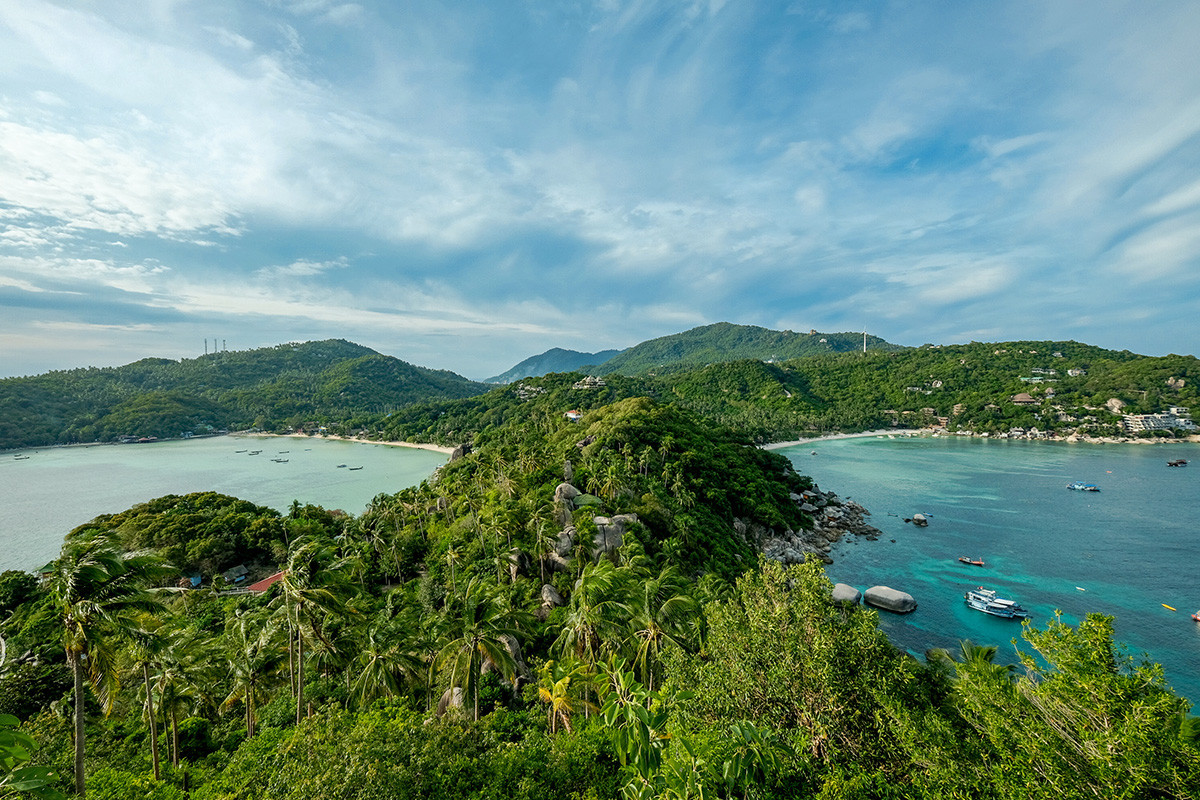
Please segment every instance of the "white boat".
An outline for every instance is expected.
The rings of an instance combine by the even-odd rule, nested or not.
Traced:
[[[970,608],[999,617],[1011,619],[1023,619],[1028,617],[1028,612],[1015,602],[1009,599],[999,598],[994,590],[979,587],[965,592],[964,599]]]

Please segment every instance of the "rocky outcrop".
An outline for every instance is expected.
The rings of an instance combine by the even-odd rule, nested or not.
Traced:
[[[832,592],[832,599],[835,603],[839,603],[849,605],[857,605],[860,601],[862,597],[862,593],[855,587],[842,583],[836,583]]]
[[[562,502],[571,503],[583,493],[580,490],[567,482],[563,482],[556,487],[554,497],[554,502]]]
[[[623,545],[624,535],[629,525],[638,522],[638,517],[633,514],[624,514],[611,517],[594,517],[593,521],[597,529],[593,538],[592,559],[598,561],[604,557],[614,557],[618,549]]]
[[[519,691],[522,685],[531,679],[532,674],[523,658],[522,650],[517,639],[510,634],[502,634],[498,637],[504,645],[513,663],[513,674],[512,683],[514,690]],[[482,675],[499,670],[490,658],[485,658],[481,671]]]
[[[541,591],[542,606],[548,608],[558,607],[564,604],[564,600],[560,593],[551,584],[543,584]]]
[[[790,497],[800,510],[811,517],[814,526],[810,529],[775,531],[745,520],[735,520],[734,530],[747,544],[761,552],[765,558],[788,564],[802,563],[809,554],[827,563],[833,563],[829,554],[832,544],[848,534],[875,540],[881,535],[881,531],[865,522],[870,512],[857,503],[840,501],[834,493],[824,493],[814,489],[799,494],[793,493]]]
[[[472,452],[472,446],[468,443],[464,443],[455,447],[452,451],[449,458],[449,462],[453,462],[463,458]]]
[[[463,708],[464,693],[462,687],[453,687],[445,690],[439,700],[436,712],[439,717],[443,716],[450,708]]]
[[[565,558],[570,556],[574,547],[577,534],[576,528],[572,525],[567,525],[559,534],[555,542],[554,551],[558,556]]]
[[[908,613],[916,609],[917,605],[914,599],[910,594],[884,586],[875,586],[866,590],[863,597],[867,605],[896,613]]]

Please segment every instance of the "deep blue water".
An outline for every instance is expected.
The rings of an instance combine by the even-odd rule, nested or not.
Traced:
[[[1145,655],[1163,665],[1169,685],[1195,703],[1200,702],[1200,625],[1189,618],[1200,606],[1200,449],[1193,444],[1107,445],[1009,441],[962,437],[870,438],[813,442],[779,450],[823,488],[856,500],[872,513],[869,521],[884,532],[877,542],[847,538],[834,546],[828,577],[863,589],[882,584],[911,593],[919,604],[915,613],[901,616],[880,612],[881,624],[895,643],[919,655],[930,646],[956,650],[960,639],[999,646],[1002,658],[1016,660],[1012,640],[1020,636],[1020,623],[971,611],[963,602],[964,591],[983,584],[1024,605],[1034,624],[1043,626],[1057,608],[1072,623],[1093,611],[1115,616],[1116,639],[1137,659]],[[1067,490],[1066,483],[1076,480],[1098,484],[1098,494]],[[918,511],[930,516],[930,526],[920,529],[902,521]],[[1165,462],[1179,457],[1194,461],[1184,468],[1168,468]],[[986,561],[982,568],[957,562],[959,555]]]

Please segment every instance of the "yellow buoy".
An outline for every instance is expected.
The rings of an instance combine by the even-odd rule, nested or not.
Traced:
[[[1175,608],[1164,603],[1160,604],[1165,608],[1173,611],[1177,611],[1176,610]]]

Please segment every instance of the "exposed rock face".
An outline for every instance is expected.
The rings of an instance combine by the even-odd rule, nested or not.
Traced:
[[[513,661],[514,669],[512,684],[515,690],[519,691],[522,684],[530,680],[532,674],[523,659],[522,651],[518,640],[510,634],[502,634],[498,637],[503,643]],[[485,659],[481,669],[481,674],[486,674],[499,670],[489,657]]]
[[[449,462],[453,462],[464,457],[472,452],[472,446],[468,443],[464,443],[455,447],[449,458]]]
[[[864,595],[864,600],[867,605],[897,613],[907,613],[913,611],[918,606],[910,594],[884,586],[876,586],[867,589]]]
[[[855,605],[859,603],[862,597],[862,593],[856,588],[843,583],[837,583],[834,587],[832,593],[832,598],[834,602],[850,605]]]
[[[520,575],[524,575],[529,573],[530,563],[529,557],[522,551],[514,549],[508,556],[509,570],[510,578],[514,583]]]
[[[633,514],[622,514],[610,518],[606,517],[593,517],[597,530],[593,539],[592,558],[597,561],[604,556],[613,557],[623,543],[624,534],[629,525],[638,522],[637,516]]]
[[[576,528],[571,525],[567,525],[560,533],[555,543],[554,552],[559,556],[565,558],[570,556],[574,547],[577,534]]]
[[[553,608],[563,605],[564,600],[559,592],[551,584],[544,584],[541,590],[542,607]]]
[[[764,557],[786,564],[803,563],[807,555],[813,555],[827,563],[832,563],[829,553],[831,545],[847,533],[875,540],[882,532],[863,521],[870,512],[857,503],[840,501],[835,494],[811,490],[790,496],[799,509],[813,518],[812,530],[786,530],[781,533],[744,520],[734,520],[735,532],[752,547],[761,551]]]
[[[449,708],[463,708],[464,693],[462,687],[453,687],[445,690],[438,703],[436,712],[439,717],[444,715]]]
[[[563,474],[565,482],[569,484],[573,481],[573,466],[570,460],[565,460]]]
[[[563,502],[570,503],[582,494],[580,490],[569,483],[563,482],[556,487],[554,498],[555,502]]]

